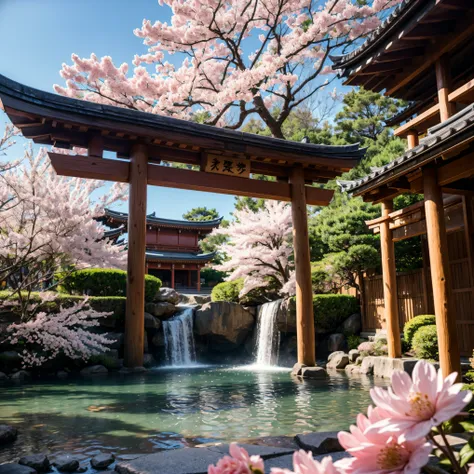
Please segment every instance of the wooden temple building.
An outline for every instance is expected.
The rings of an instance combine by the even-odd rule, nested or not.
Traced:
[[[175,220],[156,217],[155,213],[146,215],[146,240],[145,271],[161,279],[164,286],[174,288],[181,288],[201,290],[201,268],[211,261],[216,253],[200,253],[199,241],[220,225],[222,218],[204,221]],[[107,236],[116,238],[123,233],[127,232],[129,214],[106,209],[104,216],[100,219],[104,224],[112,229]]]
[[[333,191],[321,188],[320,184],[336,177],[356,166],[365,153],[358,145],[332,146],[292,142],[193,123],[168,117],[101,104],[87,102],[40,91],[23,85],[0,75],[0,99],[5,111],[14,125],[20,129],[23,135],[37,143],[68,149],[76,146],[88,149],[88,156],[49,153],[52,165],[58,174],[62,175],[129,183],[127,296],[125,323],[125,342],[124,365],[130,368],[143,365],[144,331],[144,278],[146,270],[147,185],[152,185],[278,200],[291,202],[292,208],[296,289],[298,361],[308,366],[315,366],[315,338],[307,215],[307,205],[327,205],[333,197]],[[199,170],[183,169],[160,165],[162,160],[193,165]],[[274,181],[253,180],[253,173],[276,177]],[[112,158],[104,157],[104,152],[113,152]]]
[[[389,356],[401,357],[399,308],[397,302],[397,286],[394,242],[424,234],[427,250],[424,258],[428,276],[425,307],[435,312],[439,346],[440,364],[444,374],[460,370],[460,353],[470,355],[474,347],[474,221],[473,208],[474,186],[474,46],[474,4],[472,0],[404,0],[362,46],[349,54],[333,58],[334,66],[349,85],[359,86],[410,102],[409,107],[389,121],[389,125],[399,125],[394,134],[407,139],[407,152],[390,163],[374,170],[367,176],[353,182],[341,182],[343,189],[369,202],[381,204],[381,217],[367,223],[373,231],[380,234],[383,281],[384,323],[388,334]],[[422,202],[401,210],[393,211],[393,198],[404,193],[423,194]]]

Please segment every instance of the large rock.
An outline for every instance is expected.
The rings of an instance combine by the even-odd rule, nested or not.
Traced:
[[[177,308],[174,304],[167,302],[162,302],[154,303],[150,302],[145,304],[145,311],[158,318],[163,319],[168,319],[177,312]]]
[[[245,340],[254,326],[255,322],[253,317],[250,312],[244,309],[240,304],[220,301],[204,304],[201,309],[196,311],[195,318],[194,330],[197,335],[205,338],[214,350],[221,352],[232,350],[241,345]]]
[[[32,468],[39,472],[48,472],[50,469],[50,462],[47,456],[43,454],[34,454],[32,455],[23,456],[19,461],[19,464]]]
[[[80,372],[81,376],[85,376],[102,375],[108,373],[108,369],[102,365],[95,365],[84,368]]]
[[[164,333],[161,331],[159,331],[153,336],[152,341],[153,346],[158,347],[164,347],[165,345]]]
[[[347,354],[343,353],[338,353],[336,356],[332,357],[330,361],[327,364],[327,368],[330,369],[336,369],[340,370],[345,368],[349,363],[349,357]]]
[[[5,351],[0,353],[0,367],[6,368],[4,369],[8,371],[21,366],[22,359],[19,353],[15,351]]]
[[[0,426],[0,446],[10,443],[16,440],[18,433],[17,429],[12,426],[3,424],[1,425]]]
[[[11,380],[14,381],[19,382],[27,380],[31,378],[31,376],[30,372],[24,370],[20,370],[11,375]]]
[[[329,362],[334,358],[338,356],[346,354],[343,352],[345,351],[336,351],[331,353],[330,353],[327,360]]]
[[[308,379],[320,380],[324,380],[328,378],[328,375],[325,369],[321,367],[303,367],[301,370],[301,377]]]
[[[360,355],[360,351],[359,351],[357,349],[353,349],[348,352],[349,360],[352,363],[356,362],[357,359]]]
[[[152,315],[152,314],[145,312],[144,314],[145,324],[145,328],[150,329],[159,330],[161,326],[161,320]]]
[[[295,440],[301,448],[307,451],[311,451],[314,455],[331,453],[344,450],[340,444],[337,437],[338,431],[332,432],[322,432],[310,433],[302,435],[296,435]]]
[[[79,460],[72,455],[68,454],[64,454],[57,457],[53,460],[53,466],[57,468],[58,471],[63,472],[72,472],[76,471],[79,467]]]
[[[344,334],[338,333],[334,333],[336,334],[331,334],[328,339],[328,350],[329,352],[333,352],[342,350],[343,347],[345,342],[345,338]]]
[[[36,470],[30,467],[15,463],[10,463],[6,464],[0,465],[0,474],[37,474]]]
[[[144,354],[143,366],[146,368],[150,368],[156,366],[157,364],[156,360],[155,359],[152,354]]]
[[[4,372],[0,372],[0,382],[8,380],[9,378]]]
[[[94,469],[101,470],[106,469],[109,465],[113,463],[115,459],[113,455],[114,454],[106,453],[102,453],[95,456],[95,457],[91,459],[91,465]]]
[[[293,375],[300,376],[302,373],[303,368],[304,368],[308,367],[304,364],[300,363],[295,363],[292,369],[292,370],[291,374]]]
[[[155,296],[155,301],[160,302],[165,302],[170,303],[174,305],[178,304],[179,300],[180,300],[180,296],[177,291],[171,288],[165,287],[164,287],[159,290]]]
[[[276,318],[278,330],[284,333],[296,333],[296,310],[295,299],[284,299],[280,305]]]
[[[362,328],[361,316],[359,313],[355,313],[350,316],[346,319],[342,325],[342,332],[345,334],[359,334]]]
[[[360,373],[363,374],[368,375],[373,374],[374,370],[374,366],[375,362],[374,363],[375,358],[373,357],[365,357],[362,361],[362,363],[360,369]]]

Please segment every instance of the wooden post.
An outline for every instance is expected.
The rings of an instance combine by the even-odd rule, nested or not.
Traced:
[[[173,263],[171,266],[171,288],[175,289],[175,267]]]
[[[445,121],[454,114],[454,104],[449,102],[448,96],[451,88],[451,75],[449,65],[449,59],[447,55],[444,55],[436,61],[435,66],[438,95],[438,100],[440,108],[440,116],[441,122]]]
[[[297,342],[298,362],[310,366],[315,366],[315,334],[313,308],[312,287],[310,261],[310,256],[305,189],[304,173],[303,168],[299,166],[292,167],[290,176],[292,208],[293,232],[293,239],[295,266],[296,282],[296,307],[297,329]]]
[[[418,132],[414,130],[410,130],[407,134],[408,149],[411,149],[415,147],[419,144],[419,141]]]
[[[424,167],[423,172],[423,180],[426,223],[434,304],[438,339],[440,365],[444,377],[453,372],[461,373],[460,356],[457,339],[456,318],[453,296],[451,287],[447,239],[442,192],[437,179],[437,170],[433,167]]]
[[[383,289],[385,306],[384,310],[387,330],[388,355],[392,358],[397,358],[401,357],[401,345],[398,306],[398,300],[396,276],[395,255],[393,237],[393,232],[389,227],[389,215],[393,210],[393,200],[387,200],[382,202],[382,217],[387,218],[380,225],[381,258],[382,262]]]
[[[146,146],[138,143],[132,147],[130,165],[130,185],[128,231],[128,260],[127,283],[127,295],[125,325],[125,334],[124,365],[130,368],[143,366],[144,340],[145,262],[146,242],[146,215],[147,193],[147,171],[148,159]]]
[[[197,271],[197,291],[200,292],[201,290],[201,270],[200,266],[198,266]]]

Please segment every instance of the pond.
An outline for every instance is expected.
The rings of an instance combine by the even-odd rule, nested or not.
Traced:
[[[14,424],[21,434],[15,443],[0,450],[0,464],[34,452],[75,452],[89,457],[99,450],[119,454],[147,453],[215,441],[228,441],[270,436],[293,435],[304,432],[346,429],[360,411],[365,411],[370,401],[369,390],[374,383],[368,378],[349,378],[342,374],[332,376],[329,382],[302,382],[290,377],[288,370],[258,371],[242,368],[199,367],[186,369],[158,369],[146,374],[124,376],[112,374],[102,377],[47,381],[28,384],[2,386],[0,393],[0,423]]]

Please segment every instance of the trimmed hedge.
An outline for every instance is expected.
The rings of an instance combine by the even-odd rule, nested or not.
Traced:
[[[324,332],[335,330],[351,315],[360,311],[359,303],[354,296],[333,294],[326,294],[322,295],[313,295],[313,306],[315,322],[315,329]]]
[[[423,326],[418,329],[415,334],[412,341],[412,346],[415,353],[418,358],[424,359],[437,360],[439,359],[437,330],[436,325],[426,325],[428,326]]]
[[[404,339],[411,347],[413,338],[418,329],[424,326],[433,325],[437,322],[434,315],[420,315],[413,318],[404,325]]]
[[[127,275],[126,271],[113,269],[85,269],[73,272],[65,277],[58,275],[58,279],[63,280],[59,287],[59,291],[73,295],[76,294],[82,295],[86,294],[90,296],[109,296],[126,297],[126,289]],[[145,275],[145,301],[152,301],[162,284],[161,280],[151,275]]]
[[[223,282],[226,275],[227,275],[226,272],[222,272],[210,267],[205,267],[201,269],[201,278],[203,278],[206,286],[209,286],[221,283]]]
[[[243,287],[243,279],[236,279],[238,280],[223,282],[218,284],[212,289],[211,296],[211,301],[215,302],[218,301],[224,301],[238,303],[239,301],[239,294]]]

